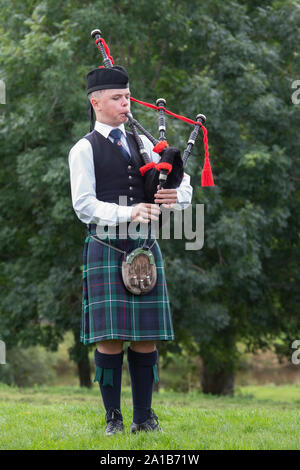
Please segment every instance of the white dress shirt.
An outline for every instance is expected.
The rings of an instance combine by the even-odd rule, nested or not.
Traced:
[[[72,203],[76,214],[81,221],[86,224],[92,224],[113,226],[121,222],[126,222],[131,220],[131,214],[134,206],[121,206],[117,204],[101,201],[96,198],[96,185],[92,147],[88,139],[82,138],[72,147],[69,153],[69,161]],[[190,176],[185,173],[181,185],[177,188],[177,201],[176,208],[180,209],[180,203],[191,204],[193,188],[190,184]],[[141,136],[144,146],[150,158],[156,163],[160,162],[160,156],[152,151],[153,147],[152,143],[143,135]],[[113,127],[96,121],[95,125],[95,129],[105,137],[113,141],[109,134]],[[122,132],[121,140],[122,144],[129,154],[131,154],[126,137],[124,124],[120,124],[119,128]]]

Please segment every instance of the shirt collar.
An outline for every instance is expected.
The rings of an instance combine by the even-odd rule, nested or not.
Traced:
[[[109,134],[111,131],[111,130],[116,128],[103,123],[97,121],[96,120],[94,129],[98,131],[100,133],[106,138],[108,138]],[[124,136],[126,136],[124,123],[123,125],[123,123],[116,127],[119,128],[122,132]]]

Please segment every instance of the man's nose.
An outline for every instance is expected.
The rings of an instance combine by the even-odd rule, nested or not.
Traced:
[[[127,100],[124,96],[122,99],[122,106],[125,107],[125,106],[128,107],[129,110],[130,106],[129,100]]]

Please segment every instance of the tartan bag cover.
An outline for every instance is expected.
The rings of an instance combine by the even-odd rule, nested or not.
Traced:
[[[157,282],[152,291],[144,295],[136,295],[129,292],[123,283],[121,269],[124,255],[112,248],[90,237],[90,234],[96,236],[96,226],[91,225],[89,233],[85,241],[83,253],[83,288],[81,334],[80,339],[84,344],[113,339],[118,339],[126,341],[173,340],[174,335],[169,300],[161,251],[157,240],[151,239],[150,246],[154,243],[151,250],[155,258],[157,269]],[[125,239],[119,239],[118,234],[116,239],[107,238],[102,241],[128,253],[144,244],[144,238],[139,237],[135,240],[129,237]]]

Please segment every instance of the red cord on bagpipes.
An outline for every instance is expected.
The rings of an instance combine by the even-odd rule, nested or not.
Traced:
[[[103,46],[108,58],[113,65],[114,63],[114,61],[112,56],[111,56],[109,48],[107,44],[103,38],[98,38],[95,42],[100,52],[102,52],[101,51],[100,47],[98,43],[101,42]],[[97,68],[103,68],[106,66],[100,66]]]
[[[145,102],[136,99],[130,96],[130,100],[138,103],[149,108],[157,110],[163,109],[166,114],[193,125],[200,125],[202,129],[203,133],[203,139],[205,154],[205,160],[201,178],[201,182],[202,186],[214,186],[214,182],[210,164],[209,159],[208,143],[207,130],[200,121],[194,121],[181,115],[176,114],[170,111],[162,106],[158,106]],[[162,151],[166,146],[166,141],[162,141],[155,146],[153,150],[158,153]]]

